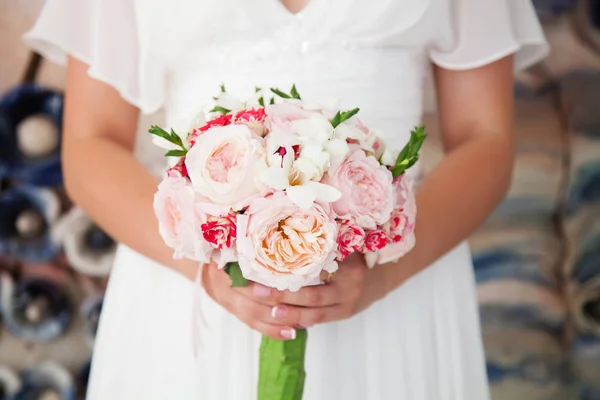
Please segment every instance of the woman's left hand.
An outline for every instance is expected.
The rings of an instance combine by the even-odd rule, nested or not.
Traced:
[[[279,291],[254,283],[248,287],[239,289],[247,296],[251,296],[257,301],[265,302],[272,305],[272,316],[283,324],[305,328],[321,323],[347,319],[362,311],[394,289],[396,280],[392,275],[398,267],[394,265],[378,266],[372,269],[367,268],[363,255],[355,253],[349,256],[339,267],[332,280],[328,283],[321,285],[305,287],[296,292],[284,291]]]

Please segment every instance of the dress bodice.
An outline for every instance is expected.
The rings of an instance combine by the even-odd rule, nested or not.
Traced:
[[[423,74],[427,65],[426,47],[432,42],[437,31],[424,28],[431,24],[446,0],[426,0],[418,2],[407,0],[344,1],[338,0],[311,0],[299,14],[290,13],[278,0],[241,1],[237,0],[202,1],[183,1],[175,7],[159,1],[152,6],[144,5],[141,29],[148,29],[143,35],[151,40],[154,57],[164,63],[168,79],[168,89],[165,99],[165,110],[168,124],[183,130],[200,107],[208,105],[222,82],[231,93],[243,98],[251,95],[256,87],[277,87],[288,90],[294,82],[305,100],[317,103],[335,101],[343,108],[361,107],[360,115],[365,122],[391,136],[392,146],[403,144],[411,129],[418,123],[421,113]],[[171,27],[176,20],[176,27],[168,33],[154,36],[157,17]],[[430,7],[430,2],[439,3],[437,7]]]
[[[289,89],[294,82],[306,101],[321,103],[336,99],[340,108],[361,107],[360,115],[369,126],[383,130],[393,148],[399,149],[421,117],[424,73],[430,61],[446,69],[467,69],[481,66],[510,54],[515,54],[515,68],[527,67],[545,54],[548,48],[530,1],[520,0],[309,0],[308,5],[298,14],[291,13],[277,0],[48,0],[36,25],[25,36],[29,44],[51,60],[64,63],[69,53],[90,65],[90,75],[115,87],[125,99],[149,113],[164,107],[168,126],[185,132],[191,119],[204,106],[208,105],[222,82],[232,94],[243,98],[252,95],[255,86]]]

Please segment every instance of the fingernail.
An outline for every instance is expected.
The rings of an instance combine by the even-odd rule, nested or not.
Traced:
[[[288,312],[286,308],[284,307],[276,306],[272,308],[271,313],[272,318],[282,318],[286,316]]]
[[[270,296],[271,290],[270,288],[259,284],[254,284],[253,287],[253,294],[257,297],[262,298],[266,298]]]
[[[296,338],[296,330],[294,329],[283,329],[282,331],[281,329],[281,334],[282,338],[286,339],[293,340]]]

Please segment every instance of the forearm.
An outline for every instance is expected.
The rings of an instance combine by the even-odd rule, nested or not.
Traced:
[[[425,268],[469,236],[487,217],[503,199],[509,187],[512,172],[513,158],[512,140],[500,135],[481,135],[458,146],[447,154],[444,158],[425,179],[417,193],[417,218],[415,230],[416,244],[413,250],[398,262],[398,268],[394,268],[394,281],[398,285],[411,276]]]
[[[91,137],[79,139],[71,139],[64,148],[65,185],[70,196],[85,212],[116,240],[125,244],[140,253],[189,277],[195,273],[193,262],[172,260],[173,251],[165,245],[158,232],[158,224],[153,209],[153,197],[157,187],[157,180],[137,161],[129,150],[104,137]]]

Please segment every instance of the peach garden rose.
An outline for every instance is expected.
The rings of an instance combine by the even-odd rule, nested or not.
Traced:
[[[237,247],[239,258],[239,265],[246,278],[276,289],[296,291],[305,286],[319,283],[321,271],[334,272],[337,268],[335,248],[337,240],[337,225],[332,216],[323,206],[316,204],[305,210],[296,205],[281,191],[265,198],[256,199],[245,212],[237,216]]]

